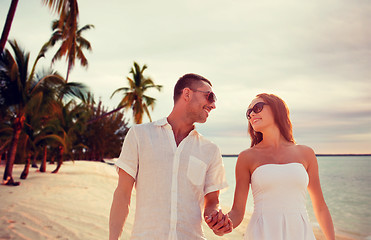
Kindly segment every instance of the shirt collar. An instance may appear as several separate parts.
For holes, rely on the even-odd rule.
[[[154,122],[154,125],[157,126],[161,127],[164,126],[169,125],[167,126],[171,127],[167,120],[167,117],[165,117],[163,118],[158,120]],[[197,131],[195,125],[192,131],[191,129],[191,132],[189,133],[190,135],[193,134],[200,134]]]
[[[164,126],[170,123],[167,122],[167,117],[165,117],[163,118],[158,120],[154,122],[154,125],[157,126]]]

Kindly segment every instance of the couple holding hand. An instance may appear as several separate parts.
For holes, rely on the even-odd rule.
[[[110,215],[109,230],[111,239],[119,239],[129,212],[131,195],[135,183],[136,201],[135,217],[131,239],[188,240],[205,239],[202,228],[202,210],[206,224],[219,236],[229,233],[241,223],[244,217],[246,203],[250,185],[254,196],[254,211],[243,239],[260,240],[308,240],[315,239],[307,214],[305,204],[305,197],[308,190],[317,220],[327,240],[335,240],[334,229],[330,213],[324,200],[319,180],[317,159],[312,149],[306,146],[296,144],[293,137],[289,111],[283,100],[272,94],[259,94],[252,101],[247,110],[248,130],[251,140],[251,147],[240,153],[236,165],[236,185],[233,205],[231,211],[225,215],[219,208],[219,191],[227,186],[222,158],[218,147],[196,131],[194,123],[205,123],[210,112],[215,108],[216,98],[210,81],[198,74],[186,74],[179,79],[174,88],[174,107],[169,116],[158,121],[132,126],[125,139],[120,156],[116,163],[119,176],[118,185],[114,193]]]

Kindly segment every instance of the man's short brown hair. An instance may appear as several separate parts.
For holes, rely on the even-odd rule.
[[[201,81],[205,82],[211,86],[212,86],[211,82],[205,78],[199,75],[193,73],[189,73],[184,75],[177,81],[177,82],[174,88],[174,93],[173,100],[174,98],[174,103],[178,100],[181,95],[184,88],[196,89],[200,84]]]

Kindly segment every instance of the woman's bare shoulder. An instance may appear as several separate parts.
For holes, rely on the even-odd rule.
[[[304,161],[306,166],[311,166],[309,165],[315,164],[317,163],[317,159],[314,151],[311,147],[304,145],[296,145],[296,148],[300,155],[300,158]]]
[[[246,149],[241,152],[240,151],[239,158],[250,158],[256,155],[257,153],[256,149],[254,147]]]
[[[244,162],[244,163],[249,165],[253,163],[259,154],[259,152],[256,148],[252,147],[244,150],[239,154],[238,159],[239,162]]]
[[[297,150],[298,151],[302,154],[310,156],[314,154],[315,154],[313,149],[311,147],[304,145],[297,145],[295,146]]]

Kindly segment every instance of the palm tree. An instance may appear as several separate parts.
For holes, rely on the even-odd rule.
[[[46,162],[48,154],[48,150],[52,149],[59,148],[59,146],[63,146],[62,149],[66,148],[66,142],[64,136],[62,138],[58,133],[59,127],[58,125],[56,130],[53,126],[48,123],[39,133],[35,140],[36,145],[41,148],[43,152],[43,156],[40,167],[39,171],[41,172],[45,172],[46,170]]]
[[[6,21],[2,34],[0,42],[0,53],[2,53],[4,49],[10,30],[12,23],[16,10],[18,2],[18,0],[12,0],[11,5],[9,9]]]
[[[61,16],[59,22],[62,23],[66,21],[73,23],[68,25],[76,26],[78,15],[79,14],[77,0],[42,0],[43,3],[56,12]],[[0,41],[0,53],[2,53],[4,49],[11,27],[16,10],[18,2],[18,0],[12,0],[8,13]],[[70,12],[68,21],[66,19],[66,12]],[[75,31],[77,27],[71,30]]]
[[[150,97],[144,94],[149,89],[154,88],[161,92],[162,85],[156,85],[151,78],[143,76],[143,71],[148,68],[145,64],[142,68],[134,61],[134,65],[131,69],[130,73],[133,77],[127,77],[129,87],[123,87],[115,90],[111,96],[111,99],[117,92],[124,91],[124,96],[120,103],[119,102],[118,108],[124,108],[129,109],[130,107],[133,111],[134,122],[138,124],[142,123],[143,115],[145,111],[150,121],[152,121],[148,108],[149,106],[153,110],[155,103],[155,98]]]
[[[70,100],[67,104],[60,106],[59,111],[56,112],[56,116],[55,120],[50,122],[49,126],[54,126],[56,134],[62,137],[65,144],[58,146],[59,150],[59,157],[57,167],[52,173],[57,173],[63,162],[63,159],[65,155],[72,157],[72,153],[74,148],[78,145],[79,147],[83,144],[78,143],[77,139],[79,135],[83,133],[86,128],[86,123],[89,117],[89,113],[85,111],[84,104],[76,104],[74,100]]]
[[[75,28],[70,27],[68,22],[63,22],[62,27],[60,24],[60,20],[55,20],[52,24],[53,33],[49,41],[44,45],[48,47],[54,47],[57,42],[61,42],[61,45],[55,54],[52,59],[52,63],[60,59],[65,55],[68,63],[66,78],[67,83],[70,72],[75,64],[75,60],[79,58],[81,66],[88,67],[88,61],[85,56],[83,50],[85,49],[90,51],[92,50],[90,42],[82,36],[83,32],[92,28],[94,28],[94,26],[90,24],[86,25],[79,29],[77,23]]]
[[[59,26],[61,27],[66,22],[67,22],[69,27],[70,27],[71,31],[76,32],[77,26],[77,21],[79,13],[78,5],[77,0],[42,0],[43,4],[48,6],[51,10],[59,14],[60,19],[59,20]]]
[[[61,94],[69,93],[78,96],[83,95],[81,90],[70,91],[75,87],[68,83],[56,72],[50,72],[45,74],[33,76],[33,73],[28,76],[28,71],[29,53],[22,50],[15,41],[9,41],[15,57],[6,49],[0,57],[0,109],[7,109],[10,113],[9,121],[12,125],[13,132],[8,154],[8,159],[4,173],[3,181],[11,185],[14,184],[12,173],[15,157],[20,135],[24,128],[25,121],[28,114],[36,114],[35,109],[44,103],[46,107],[54,102],[45,100],[53,94],[47,94],[59,89],[58,99]]]
[[[58,166],[52,173],[57,173],[63,161],[64,152],[69,153],[73,131],[69,129],[70,125],[75,126],[77,132],[78,131],[84,129],[84,125],[82,122],[83,116],[87,115],[83,111],[81,105],[75,106],[75,101],[76,100],[71,100],[66,104],[62,101],[70,97],[77,97],[84,103],[87,94],[87,90],[86,86],[80,83],[66,83],[65,81],[55,82],[48,81],[41,84],[44,89],[44,94],[43,103],[38,111],[34,110],[31,119],[33,119],[29,125],[36,129],[40,129],[37,131],[27,131],[35,133],[30,135],[31,142],[35,150],[42,146],[44,154],[40,168],[40,172],[45,172],[48,149],[58,149]],[[44,75],[45,73],[37,74],[35,76]],[[75,107],[71,110],[70,109],[72,105]],[[28,125],[25,129],[29,129]],[[28,160],[25,164],[29,164]]]
[[[38,86],[40,88],[44,88],[42,98],[39,98],[38,104],[33,104],[26,113],[26,119],[24,124],[23,133],[25,140],[23,148],[25,152],[22,156],[27,156],[26,159],[25,167],[21,175],[21,179],[26,179],[28,175],[29,169],[31,162],[31,157],[33,154],[33,167],[35,166],[37,169],[36,161],[35,161],[38,153],[40,142],[45,138],[43,130],[55,111],[55,104],[58,93],[56,91],[60,89],[47,85],[43,84]],[[36,82],[37,81],[44,76],[49,74],[44,71],[35,75]],[[38,60],[36,58],[35,64]]]
[[[32,79],[28,79],[27,73],[28,69],[29,53],[25,53],[18,45],[16,41],[9,41],[10,44],[14,52],[15,58],[14,58],[7,49],[1,54],[0,63],[0,73],[2,84],[1,94],[2,104],[1,108],[12,108],[11,111],[12,115],[10,121],[12,123],[13,133],[7,161],[3,179],[8,184],[15,184],[12,177],[12,171],[19,139],[25,119],[25,112],[27,103],[30,98],[30,94],[29,94],[32,84],[31,83]]]

